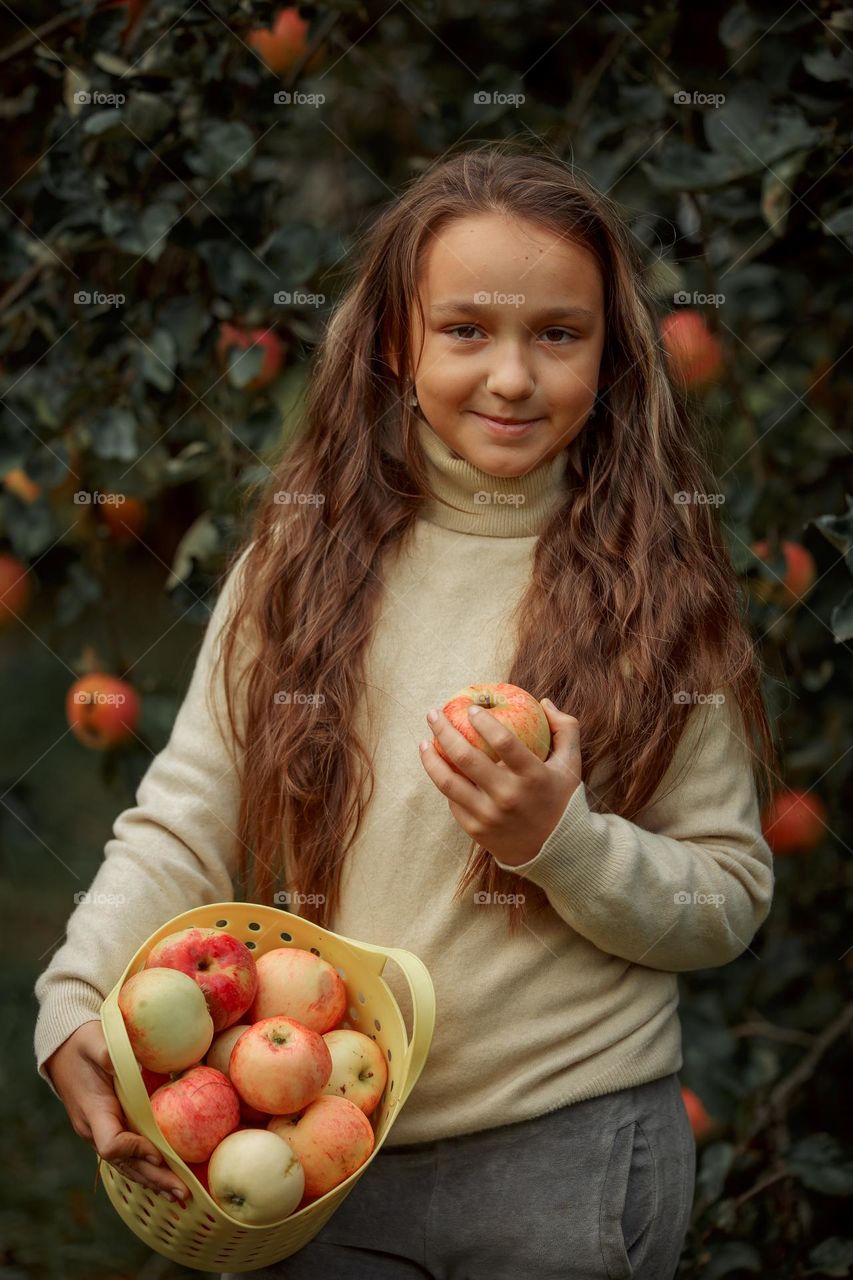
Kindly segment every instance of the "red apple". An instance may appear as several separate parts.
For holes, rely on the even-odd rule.
[[[387,1066],[384,1054],[376,1041],[358,1031],[347,1029],[337,1029],[326,1033],[323,1037],[329,1049],[332,1059],[332,1074],[322,1094],[345,1097],[353,1102],[367,1116],[371,1115],[378,1103],[387,1080]]]
[[[209,1159],[201,1162],[185,1162],[190,1170],[202,1185],[209,1195],[210,1191],[208,1172],[209,1170]]]
[[[177,1154],[185,1161],[200,1162],[207,1160],[224,1137],[235,1130],[240,1122],[239,1099],[232,1085],[222,1073],[206,1066],[196,1066],[157,1090],[151,1099],[152,1110],[158,1127]]]
[[[230,1215],[249,1225],[267,1225],[287,1217],[297,1208],[304,1191],[304,1174],[299,1160],[288,1142],[265,1129],[242,1129],[227,1136],[219,1143],[210,1159],[208,1173],[211,1197]]]
[[[827,813],[825,805],[817,793],[793,789],[779,792],[771,799],[762,816],[762,830],[765,839],[776,857],[809,853],[821,842],[827,829]]]
[[[296,1124],[277,1118],[270,1121],[268,1129],[286,1139],[297,1155],[304,1171],[306,1195],[312,1197],[324,1195],[345,1180],[367,1160],[373,1151],[375,1139],[372,1127],[364,1112],[352,1102],[343,1097],[321,1096],[308,1106]]]
[[[114,541],[123,545],[129,545],[136,542],[147,521],[147,507],[143,500],[136,497],[116,494],[109,494],[110,501],[98,505],[99,515]]]
[[[82,677],[73,683],[66,696],[66,716],[72,731],[79,741],[90,748],[102,750],[119,745],[133,736],[141,712],[141,702],[136,690],[126,681],[105,673],[93,673]]]
[[[551,733],[548,720],[539,702],[523,689],[508,683],[474,683],[460,691],[443,706],[443,712],[452,725],[473,745],[481,750],[494,762],[498,757],[492,746],[478,733],[468,715],[468,708],[473,705],[484,707],[504,726],[509,729],[542,761],[548,758],[551,745]],[[437,738],[433,739],[433,747],[455,772],[460,772],[446,754]]]
[[[180,1071],[197,1063],[209,1048],[213,1035],[213,1023],[202,991],[192,979],[175,969],[153,968],[145,969],[126,980],[119,993],[118,1003],[135,1057],[142,1067],[161,1073]]]
[[[142,1068],[141,1073],[142,1079],[149,1097],[158,1089],[163,1085],[170,1082],[171,1077],[169,1074],[150,1071],[146,1068]]]
[[[687,388],[701,388],[717,380],[723,365],[723,352],[717,337],[710,332],[701,314],[696,310],[684,309],[665,315],[659,328],[672,379]]]
[[[682,1086],[681,1091],[683,1102],[688,1115],[695,1139],[700,1142],[712,1129],[714,1123],[697,1094],[686,1086]]]
[[[251,1022],[279,1015],[294,1019],[322,1035],[337,1025],[345,1013],[347,1002],[346,986],[333,966],[312,952],[295,947],[279,947],[260,956],[257,961],[258,988],[250,1014]]]
[[[164,937],[153,947],[146,960],[145,967],[168,967],[184,972],[196,981],[204,993],[217,1032],[229,1027],[240,1019],[254,1000],[258,982],[254,957],[244,943],[231,934],[212,928],[188,928]]]
[[[217,344],[217,354],[223,368],[229,369],[229,354],[232,349],[246,350],[257,345],[262,349],[264,356],[260,371],[245,386],[251,390],[260,390],[271,384],[276,379],[281,369],[286,345],[273,329],[255,328],[244,331],[224,321],[220,326],[220,332]]]
[[[10,624],[17,618],[23,617],[29,607],[31,596],[31,587],[27,567],[12,555],[4,553],[0,555],[0,627]]]
[[[808,593],[816,580],[817,572],[815,561],[810,552],[800,544],[790,541],[782,541],[781,548],[786,567],[783,579],[779,582],[769,582],[763,579],[751,579],[750,586],[753,593],[759,600],[790,606],[798,604]],[[765,539],[754,543],[751,549],[754,555],[763,561],[769,557],[769,544]]]
[[[232,1051],[230,1059],[230,1078],[239,1095],[251,1106],[269,1115],[286,1115],[298,1110],[317,1097],[328,1081],[332,1067],[331,1054],[321,1035],[291,1018],[278,1016],[260,1020],[239,1038]]]
[[[247,42],[263,59],[269,69],[280,76],[285,75],[301,59],[307,47],[309,23],[299,15],[298,7],[287,7],[278,12],[271,28],[257,28],[249,34]],[[318,61],[316,53],[309,61],[306,70],[314,70]]]

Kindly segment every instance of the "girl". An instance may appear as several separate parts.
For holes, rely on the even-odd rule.
[[[119,815],[91,896],[70,917],[67,941],[38,980],[37,1067],[65,1103],[76,1131],[128,1175],[161,1189],[184,1190],[146,1140],[127,1132],[111,1084],[97,1010],[139,941],[179,910],[233,897],[237,877],[264,903],[280,875],[293,909],[347,936],[413,950],[429,965],[437,993],[437,1028],[424,1073],[375,1160],[317,1238],[261,1277],[559,1277],[673,1277],[691,1212],[695,1167],[693,1140],[676,1075],[682,1064],[677,973],[727,963],[746,950],[770,908],[774,871],[758,818],[775,760],[756,656],[740,612],[736,578],[707,500],[709,481],[687,405],[669,383],[641,265],[616,206],[559,162],[508,143],[452,154],[411,184],[364,237],[356,276],[327,329],[308,396],[305,428],[272,477],[218,602],[171,737],[140,785],[137,806]],[[501,679],[541,698],[552,732],[552,755],[543,763],[484,709],[471,722],[498,757],[493,762],[434,711],[468,683]],[[385,972],[408,1020],[412,1009],[401,975]]]

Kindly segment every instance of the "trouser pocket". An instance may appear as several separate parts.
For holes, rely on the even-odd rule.
[[[635,1120],[621,1125],[614,1133],[603,1185],[599,1219],[600,1248],[609,1280],[630,1280],[646,1248],[657,1207],[654,1161],[650,1145],[639,1122]]]

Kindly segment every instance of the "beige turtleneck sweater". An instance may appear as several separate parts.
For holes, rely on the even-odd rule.
[[[458,456],[422,421],[419,430],[438,500],[427,503],[403,555],[389,558],[382,611],[369,653],[364,694],[355,711],[358,729],[373,746],[376,788],[343,869],[341,906],[331,927],[345,936],[415,951],[432,972],[437,1004],[436,1034],[421,1078],[387,1138],[388,1145],[427,1141],[524,1120],[565,1104],[658,1078],[682,1067],[677,972],[725,964],[746,950],[770,908],[774,881],[771,851],[762,837],[749,755],[730,702],[696,704],[671,767],[673,779],[704,720],[708,722],[699,759],[664,799],[655,798],[636,821],[590,811],[587,794],[608,775],[593,775],[579,785],[537,857],[508,871],[545,889],[551,908],[510,941],[502,905],[451,901],[470,841],[420,763],[418,741],[428,733],[424,715],[470,682],[505,680],[514,646],[505,622],[528,579],[538,532],[566,494],[564,453],[520,478],[493,478]],[[89,897],[70,916],[65,940],[34,987],[40,1008],[34,1039],[38,1071],[67,1036],[98,1010],[138,944],[168,919],[196,905],[234,898],[238,793],[232,750],[212,718],[203,696],[215,641],[243,558],[224,583],[168,744],[153,760],[137,791],[137,804],[119,814]],[[411,1026],[409,988],[391,963],[384,973]]]

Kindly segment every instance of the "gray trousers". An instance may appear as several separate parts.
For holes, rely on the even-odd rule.
[[[526,1121],[424,1144],[382,1148],[365,1174],[320,1233],[298,1252],[279,1263],[248,1274],[266,1280],[518,1280],[673,1280],[693,1207],[696,1147],[675,1074],[644,1084],[566,1106]]]

